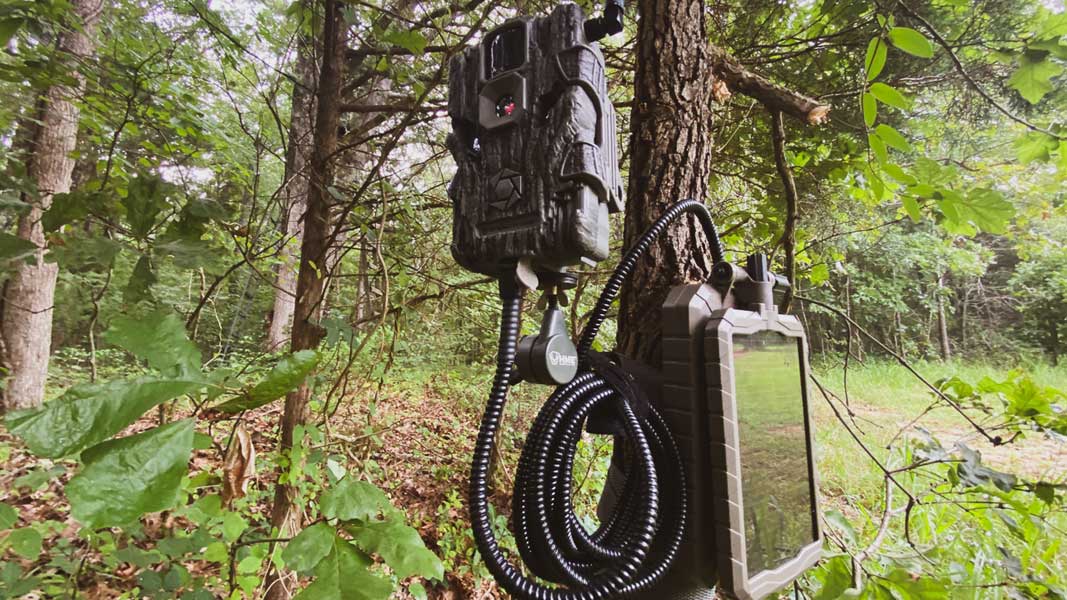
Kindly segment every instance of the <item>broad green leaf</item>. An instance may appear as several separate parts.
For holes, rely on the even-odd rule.
[[[159,213],[163,211],[167,204],[165,198],[169,184],[156,176],[142,174],[130,181],[127,190],[127,195],[120,201],[126,211],[126,215],[132,235],[138,239],[146,239],[156,222]]]
[[[312,569],[331,552],[336,534],[334,528],[323,522],[319,522],[304,529],[287,544],[282,554],[286,567],[298,571],[308,571]]]
[[[1018,91],[1022,97],[1031,104],[1035,104],[1056,87],[1050,80],[1063,72],[1063,66],[1046,57],[1036,61],[1027,54],[1023,54],[1020,60],[1019,66],[1008,81],[1008,85]]]
[[[269,403],[298,387],[318,363],[320,356],[315,350],[302,350],[282,358],[268,374],[264,379],[238,397],[219,405],[217,409],[227,412],[238,412],[255,408]]]
[[[848,543],[854,545],[858,543],[858,538],[855,530],[851,524],[839,510],[829,510],[824,515],[825,521],[831,525],[836,530],[842,534]]]
[[[885,65],[887,56],[887,43],[880,37],[876,37],[870,41],[867,48],[865,60],[865,69],[867,81],[872,81],[881,73]]]
[[[368,568],[371,564],[370,560],[347,541],[335,535],[332,548],[327,556],[315,567],[315,580],[297,595],[295,600],[389,600],[394,587],[391,582],[378,575],[372,573]]]
[[[847,558],[842,556],[836,556],[825,562],[819,569],[822,573],[821,582],[823,587],[813,596],[813,600],[837,600],[845,590],[852,586],[851,565]]]
[[[355,519],[368,520],[380,514],[392,515],[397,511],[383,492],[371,483],[354,479],[350,474],[344,478],[335,486],[323,493],[320,499],[320,512],[328,518],[346,521]]]
[[[123,301],[127,303],[134,304],[152,298],[151,288],[158,280],[149,255],[142,255],[136,263],[132,273],[123,294]]]
[[[928,39],[921,33],[914,29],[905,27],[892,27],[889,32],[889,39],[894,46],[903,51],[916,56],[924,58],[931,58],[933,55],[933,48]]]
[[[904,110],[911,109],[911,101],[894,88],[886,84],[880,82],[876,82],[870,85],[870,93],[881,102],[888,105]]]
[[[9,413],[6,417],[6,425],[11,432],[20,437],[35,454],[50,458],[58,458],[71,455],[111,437],[138,419],[144,412],[161,403],[192,392],[203,386],[202,382],[190,380],[142,377],[126,381],[119,380],[100,384],[85,384],[73,387],[61,397],[45,404],[41,408]]]
[[[0,232],[0,261],[11,261],[27,259],[33,257],[38,249],[37,245],[32,242],[28,241],[6,232]]]
[[[895,149],[906,152],[910,150],[910,146],[906,139],[896,130],[890,126],[885,124],[881,124],[876,127],[875,132],[887,145]]]
[[[235,542],[248,527],[248,523],[246,519],[239,514],[234,512],[228,512],[223,516],[222,529],[223,538],[228,542]]]
[[[875,97],[868,93],[862,93],[862,109],[864,122],[867,127],[872,127],[876,121],[877,115],[877,103]]]
[[[180,483],[187,470],[192,447],[194,428],[192,418],[163,425],[142,433],[105,442],[91,448],[82,454],[83,468],[66,486],[66,492],[71,504],[71,514],[82,523],[93,528],[117,526],[129,523],[146,513],[169,509],[176,504],[180,496]]]
[[[1040,132],[1034,132],[1032,131],[1016,138],[1013,143],[1018,158],[1021,163],[1026,164],[1037,161],[1046,162],[1050,160],[1052,152],[1056,151],[1058,146],[1065,142],[1059,142],[1053,137]]]
[[[349,528],[355,540],[365,551],[379,555],[385,562],[401,579],[414,575],[432,579],[443,579],[444,567],[440,560],[426,548],[417,531],[405,524],[396,520],[387,520],[356,524]]]
[[[918,223],[921,218],[920,206],[915,197],[908,195],[904,195],[902,198],[903,205],[906,212],[913,222]]]
[[[36,560],[42,549],[42,535],[35,529],[29,527],[25,527],[13,531],[7,536],[6,542],[14,553],[28,560]]]
[[[428,596],[424,586],[418,582],[414,582],[408,586],[408,590],[411,595],[417,600],[427,600]]]
[[[151,368],[170,374],[184,376],[199,373],[201,369],[201,354],[199,348],[188,338],[184,322],[175,313],[168,309],[158,309],[142,317],[118,316],[113,319],[111,326],[104,334],[104,340],[111,344],[121,347],[137,357],[146,361]]]
[[[404,31],[394,31],[386,33],[383,37],[384,41],[397,45],[409,51],[413,54],[418,55],[422,54],[427,42],[423,35],[417,31],[413,30],[408,30]]]
[[[19,510],[5,503],[0,503],[0,530],[10,529],[18,520]]]
[[[989,188],[983,188],[970,193],[963,199],[963,206],[967,209],[969,220],[980,229],[988,233],[1003,234],[1006,230],[1008,225],[1015,214],[1015,210],[1012,204],[1006,200],[1002,194]]]

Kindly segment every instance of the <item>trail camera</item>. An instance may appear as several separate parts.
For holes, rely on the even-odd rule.
[[[662,396],[653,400],[667,421],[685,464],[690,512],[685,545],[666,582],[641,598],[661,597],[711,600],[716,587],[729,597],[745,600],[760,599],[786,586],[819,560],[822,546],[808,389],[808,356],[804,330],[796,316],[779,314],[775,301],[775,289],[782,290],[789,282],[768,272],[765,258],[756,254],[744,268],[727,263],[716,264],[711,282],[673,287],[663,306]],[[617,489],[621,473],[609,473],[608,489]]]
[[[448,191],[454,209],[452,255],[466,269],[496,276],[514,268],[519,259],[528,259],[536,273],[556,273],[581,262],[592,264],[608,257],[609,249],[609,213],[621,211],[623,191],[617,164],[615,112],[607,92],[604,58],[586,31],[600,19],[587,20],[576,4],[560,4],[548,17],[519,17],[487,33],[480,44],[451,59],[448,108],[453,128],[447,144],[458,166]]]

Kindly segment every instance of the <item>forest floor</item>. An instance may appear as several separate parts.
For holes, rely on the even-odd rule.
[[[426,543],[445,562],[447,582],[427,587],[431,598],[499,598],[491,579],[476,557],[466,517],[466,486],[469,461],[490,376],[489,370],[466,367],[449,371],[392,373],[392,385],[363,387],[329,419],[327,429],[339,442],[330,457],[382,487],[397,506],[404,509]],[[848,402],[853,412],[847,423],[875,456],[891,465],[894,459],[884,447],[896,437],[917,435],[918,425],[949,447],[961,442],[981,452],[987,463],[1038,479],[1063,480],[1062,465],[1067,464],[1067,444],[1034,437],[994,449],[947,406],[927,410],[934,398],[923,385],[894,364],[874,363],[852,367],[848,374]],[[24,521],[54,522],[44,540],[42,554],[35,565],[42,574],[52,568],[62,580],[61,555],[79,563],[65,585],[81,590],[83,597],[137,597],[136,588],[144,584],[144,570],[126,561],[107,561],[107,545],[90,545],[70,516],[61,485],[72,476],[74,463],[42,461],[29,455],[6,431],[0,430],[0,490],[4,490],[4,502],[17,508]],[[813,397],[823,503],[853,517],[881,502],[882,477],[857,444],[817,391]],[[501,446],[504,469],[499,469],[494,502],[504,513],[510,505],[511,476],[528,423],[539,409],[541,388],[520,386],[508,407]],[[575,471],[582,473],[576,501],[587,515],[592,511],[610,454],[610,443],[582,443]],[[139,537],[129,542],[149,554],[175,531],[193,527],[180,510],[144,519]],[[265,523],[276,477],[267,457],[253,481],[242,512],[252,526]],[[270,457],[280,406],[261,407],[248,423],[258,456]],[[917,367],[930,381],[953,374],[974,382],[985,376],[1003,378],[1006,370],[980,365],[924,363]],[[226,564],[192,558],[181,562],[192,576],[216,581],[224,593],[228,577]],[[223,458],[216,448],[196,450],[193,471],[220,472]],[[845,399],[845,387],[841,369],[827,365],[816,370],[823,384]],[[1067,369],[1037,367],[1033,377],[1040,383],[1067,389]],[[130,427],[133,432],[155,423],[155,414]],[[9,553],[2,558],[30,563]]]

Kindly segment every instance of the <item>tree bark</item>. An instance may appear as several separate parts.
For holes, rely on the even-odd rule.
[[[315,60],[312,40],[304,39],[299,45],[295,72],[298,82],[293,85],[291,116],[281,199],[283,213],[279,223],[285,244],[281,249],[275,284],[273,307],[267,337],[267,351],[273,351],[285,346],[289,341],[295,310],[297,280],[296,265],[299,259],[295,250],[302,245],[302,222],[307,203],[309,184],[307,168],[311,153],[315,111]]]
[[[703,0],[641,0],[638,4],[637,60],[630,144],[631,163],[625,226],[625,243],[628,248],[669,205],[686,198],[704,199],[707,193],[713,147],[712,130],[713,77],[709,57]],[[695,219],[687,218],[674,224],[641,260],[621,294],[618,341],[621,352],[658,366],[661,331],[657,316],[667,292],[676,284],[707,279],[712,265],[709,248]]]
[[[36,130],[33,135],[32,153],[28,157],[27,173],[38,189],[36,197],[24,194],[21,199],[32,207],[19,218],[17,236],[39,247],[31,262],[19,265],[4,285],[0,325],[3,361],[7,376],[0,405],[3,411],[35,407],[43,402],[51,345],[53,306],[58,269],[56,263],[44,261],[47,245],[41,220],[42,214],[51,206],[54,195],[70,192],[74,160],[71,156],[76,144],[80,109],[75,102],[85,86],[85,79],[76,65],[94,53],[93,33],[103,7],[99,0],[73,0],[70,7],[73,21],[57,39],[60,56],[71,63],[70,81],[50,86],[39,100]]]
[[[309,167],[309,186],[306,209],[303,219],[303,234],[296,291],[291,350],[296,351],[316,348],[324,336],[324,329],[318,324],[328,270],[326,264],[332,227],[330,186],[334,178],[334,154],[337,147],[345,30],[339,0],[324,0],[324,15],[322,39],[323,53],[319,80],[313,144]],[[297,487],[283,479],[277,484],[271,519],[272,526],[278,536],[291,536],[300,530],[302,520]],[[289,455],[294,443],[294,430],[306,421],[310,387],[305,383],[286,397],[280,429],[279,453],[283,456]],[[283,573],[268,580],[267,598],[278,600],[290,597],[295,583],[293,573]]]

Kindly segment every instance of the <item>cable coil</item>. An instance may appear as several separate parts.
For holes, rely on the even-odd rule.
[[[492,530],[489,511],[488,482],[493,450],[512,378],[520,326],[522,291],[511,278],[501,278],[502,317],[495,377],[477,439],[472,463],[469,503],[476,546],[499,585],[514,597],[533,600],[596,600],[615,598],[650,588],[666,574],[681,545],[686,525],[685,475],[678,451],[662,416],[650,405],[646,418],[639,417],[621,392],[590,367],[589,355],[592,344],[622,286],[653,242],[681,215],[692,212],[700,222],[710,245],[713,261],[722,262],[724,251],[710,214],[701,202],[683,199],[659,217],[624,256],[604,287],[578,345],[580,372],[570,383],[557,387],[539,413],[527,437],[518,465],[512,509],[515,538],[522,558],[532,575],[559,585],[548,586],[514,568],[503,553]],[[589,414],[599,406],[610,406],[622,428],[625,481],[614,510],[595,532],[589,533],[580,523],[572,508],[572,470],[578,441]]]

